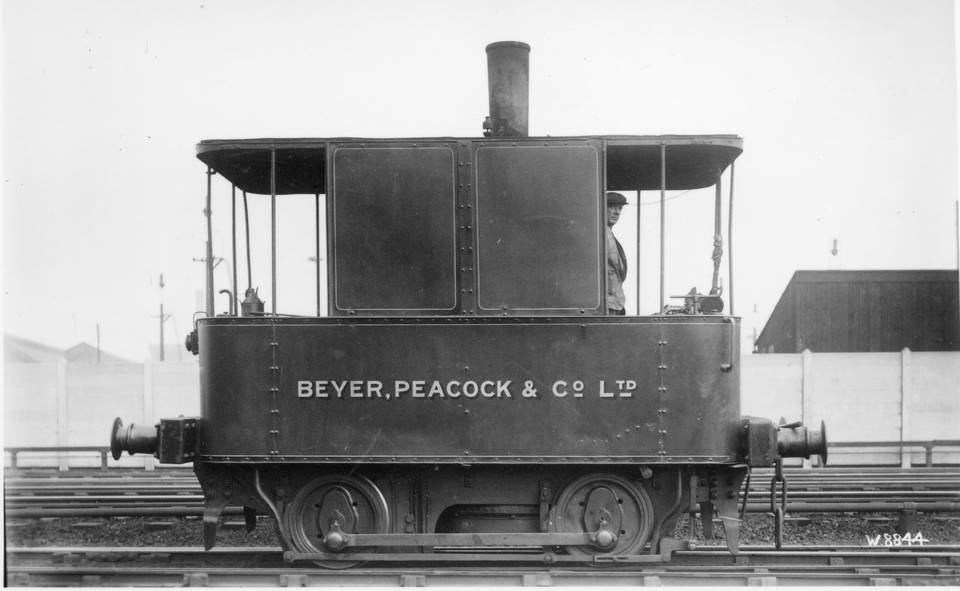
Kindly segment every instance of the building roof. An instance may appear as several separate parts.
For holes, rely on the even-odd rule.
[[[103,351],[102,349],[98,352],[96,347],[87,343],[80,343],[69,348],[64,351],[64,356],[67,362],[112,363],[133,363],[132,361]]]
[[[40,362],[57,361],[63,358],[63,350],[59,349],[34,341],[5,333],[3,336],[4,354],[4,362]]]
[[[872,270],[826,271],[795,271],[755,344],[756,351],[766,353],[796,353],[808,349],[817,352],[862,352],[899,351],[906,348],[916,351],[947,351],[960,350],[960,303],[958,299],[958,272],[954,270]]]
[[[4,363],[35,363],[65,361],[69,363],[80,362],[98,363],[98,358],[97,348],[87,343],[80,343],[64,350],[47,345],[28,339],[4,333],[3,337],[4,357]],[[101,349],[99,353],[99,363],[134,363],[130,360],[106,352]]]

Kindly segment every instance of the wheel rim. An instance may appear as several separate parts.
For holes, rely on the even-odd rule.
[[[334,521],[343,533],[385,533],[389,531],[389,515],[386,502],[380,490],[369,480],[361,476],[327,475],[316,478],[303,486],[284,512],[284,529],[294,551],[305,553],[330,552],[324,545],[324,538],[331,530]],[[327,568],[348,568],[357,562],[321,561],[316,563]],[[347,548],[340,554],[349,554],[353,552],[369,552],[375,550],[370,548]]]
[[[601,553],[622,555],[639,553],[650,538],[653,528],[653,506],[649,495],[641,484],[615,474],[588,474],[569,483],[556,499],[553,517],[550,522],[550,531],[561,533],[595,532],[603,518],[605,527],[617,535],[616,544],[606,549],[589,546],[568,547],[567,552],[573,555],[589,556]]]

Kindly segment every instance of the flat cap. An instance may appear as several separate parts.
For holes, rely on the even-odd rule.
[[[619,193],[615,192],[606,192],[606,199],[607,205],[618,205],[622,206],[628,203],[626,197]]]

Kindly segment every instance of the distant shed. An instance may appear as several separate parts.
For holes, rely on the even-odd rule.
[[[755,350],[760,353],[798,353],[806,349],[816,352],[893,352],[908,348],[912,351],[960,351],[960,317],[958,295],[958,272],[954,270],[892,270],[888,271],[796,271],[757,340]]]
[[[3,357],[5,363],[39,363],[64,361],[68,363],[133,363],[127,359],[99,350],[95,346],[85,343],[80,343],[66,350],[60,349],[31,340],[4,333],[3,338]]]

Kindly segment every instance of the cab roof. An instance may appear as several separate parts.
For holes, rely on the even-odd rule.
[[[606,151],[607,190],[657,190],[661,188],[661,145],[666,149],[666,190],[687,190],[712,186],[720,175],[742,152],[743,139],[735,135],[669,135],[647,136],[613,135],[609,136],[478,138],[437,137],[433,138],[315,138],[204,140],[197,145],[198,158],[241,190],[255,194],[271,194],[270,171],[272,150],[276,150],[276,195],[326,193],[327,150],[344,145],[383,145],[419,146],[453,143],[481,145],[503,144],[600,142]]]

